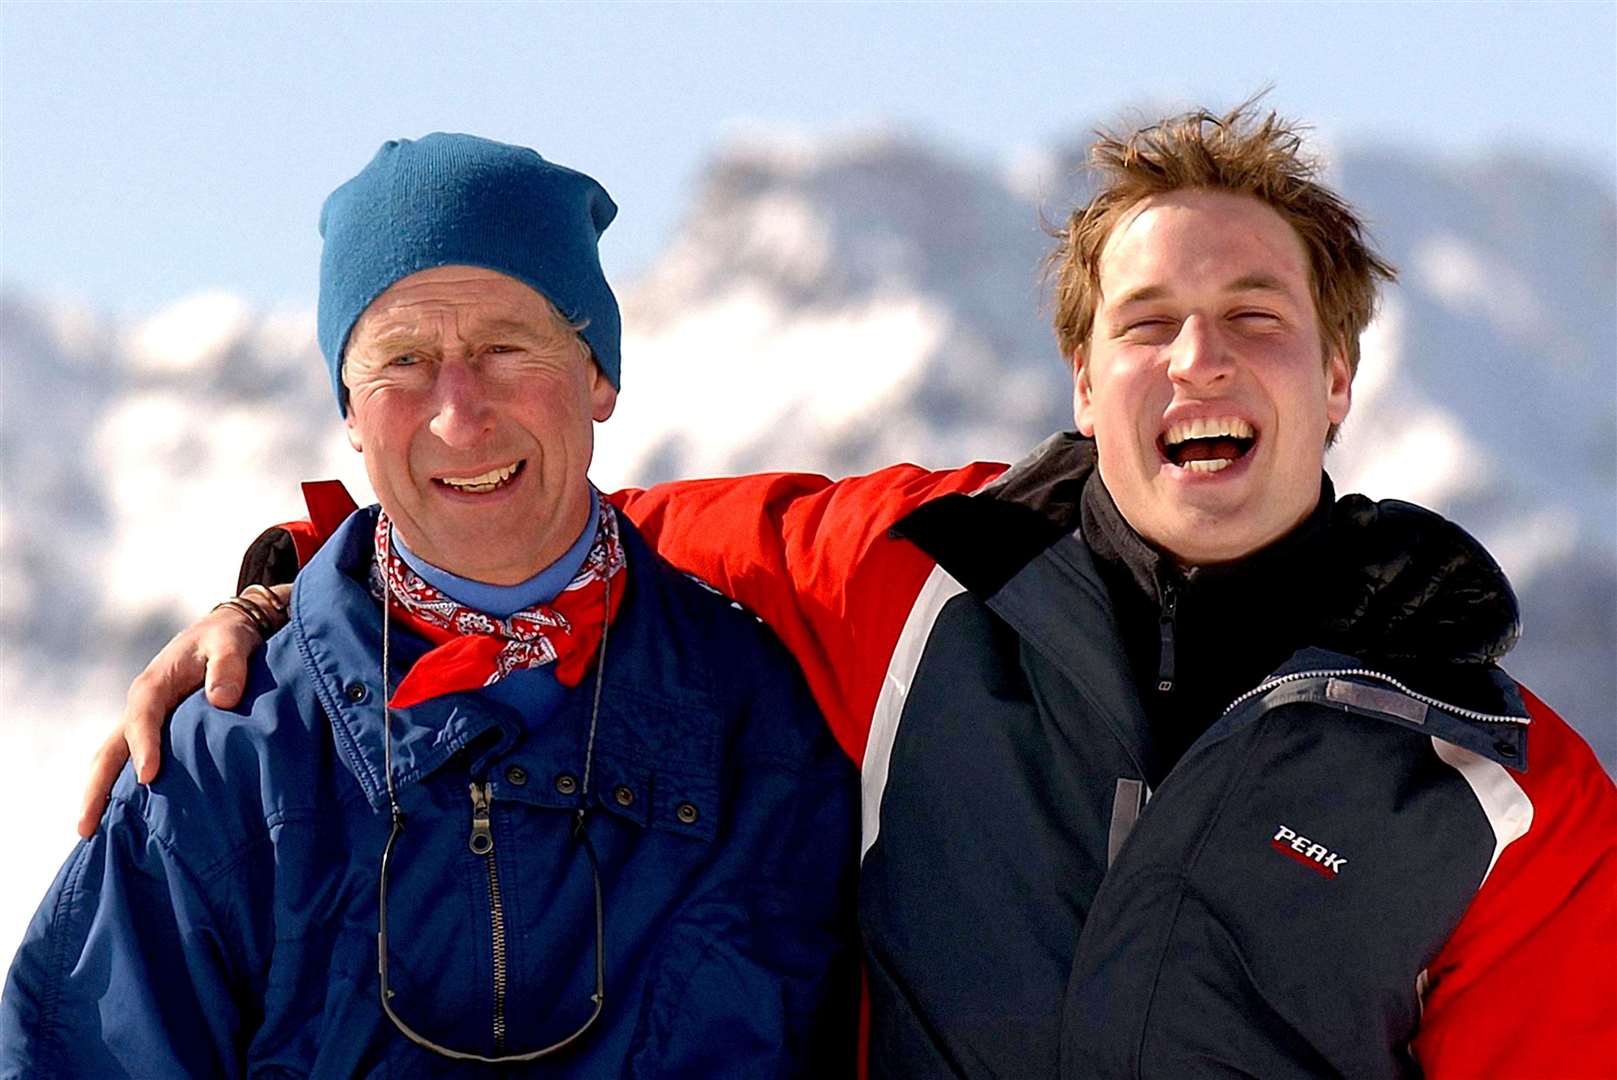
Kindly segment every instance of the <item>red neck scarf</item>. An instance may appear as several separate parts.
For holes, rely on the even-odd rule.
[[[391,525],[385,513],[378,516],[372,572],[373,590],[380,596],[384,579],[393,617],[436,646],[419,659],[396,688],[388,706],[405,709],[439,695],[491,685],[514,671],[556,663],[555,677],[566,687],[577,686],[595,658],[605,623],[615,616],[623,598],[625,559],[614,508],[598,495],[599,513],[595,540],[575,577],[552,603],[535,605],[500,619],[464,606],[421,579],[391,547]]]

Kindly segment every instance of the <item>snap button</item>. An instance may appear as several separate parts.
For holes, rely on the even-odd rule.
[[[696,806],[688,802],[681,802],[676,808],[676,817],[682,823],[688,825],[695,824],[699,817],[699,812]]]
[[[526,784],[528,778],[524,769],[516,765],[511,765],[506,771],[505,776],[508,782],[515,786],[522,786]]]
[[[628,787],[624,785],[617,785],[613,791],[613,797],[616,803],[623,807],[628,807],[632,805],[635,799],[634,792]]]
[[[1503,740],[1497,740],[1494,745],[1496,752],[1505,757],[1515,757],[1517,752],[1515,746],[1510,742]]]
[[[555,778],[554,785],[558,793],[565,795],[573,795],[576,791],[579,784],[572,774],[562,773]]]
[[[358,682],[348,684],[344,691],[347,700],[351,703],[357,704],[362,702],[368,697],[368,691],[366,686],[362,683]]]

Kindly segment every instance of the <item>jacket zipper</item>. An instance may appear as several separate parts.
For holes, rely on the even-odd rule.
[[[1179,594],[1176,585],[1171,581],[1162,585],[1162,601],[1159,619],[1160,645],[1158,680],[1156,688],[1161,694],[1173,691],[1175,674],[1175,646],[1174,642],[1175,624]]]
[[[485,859],[489,887],[490,907],[493,986],[492,1028],[493,1041],[496,1054],[503,1052],[506,1038],[505,1003],[507,984],[505,924],[490,821],[491,787],[489,783],[479,784],[474,782],[469,785],[472,805],[472,822],[468,845],[471,851]]]
[[[1227,715],[1249,700],[1283,684],[1304,679],[1354,676],[1374,679],[1389,684],[1408,697],[1431,707],[1479,722],[1526,725],[1530,723],[1530,718],[1521,716],[1490,714],[1464,708],[1418,693],[1391,676],[1365,668],[1343,668],[1302,671],[1271,678],[1242,694],[1227,707],[1223,715]]]

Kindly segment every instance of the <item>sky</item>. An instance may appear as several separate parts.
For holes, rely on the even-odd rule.
[[[300,311],[313,305],[319,203],[389,138],[450,128],[520,143],[601,179],[622,209],[602,245],[608,272],[620,284],[648,265],[676,231],[704,162],[727,140],[757,133],[830,138],[875,128],[911,130],[980,161],[1004,166],[1132,107],[1227,106],[1268,85],[1273,108],[1311,121],[1325,143],[1423,145],[1450,159],[1545,152],[1609,178],[1617,174],[1617,6],[1610,3],[1098,4],[467,4],[33,3],[10,0],[0,6],[0,285],[26,294],[136,317],[203,290],[224,288],[263,308]]]

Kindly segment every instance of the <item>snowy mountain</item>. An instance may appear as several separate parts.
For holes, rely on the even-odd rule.
[[[1071,385],[1039,306],[1038,265],[1048,245],[1039,217],[1059,218],[1070,192],[1062,152],[1008,176],[903,136],[825,142],[738,142],[714,157],[679,236],[645,277],[620,289],[625,313],[624,389],[615,418],[599,431],[595,480],[604,486],[776,467],[850,473],[905,459],[942,467],[970,458],[1012,459],[1070,420]],[[7,830],[15,872],[0,904],[0,956],[8,956],[69,842],[77,791],[90,754],[116,717],[127,680],[173,630],[229,591],[241,549],[263,525],[301,515],[297,480],[337,474],[361,497],[368,491],[358,457],[347,447],[314,342],[312,314],[259,314],[228,295],[200,295],[148,319],[126,324],[14,294],[0,298],[0,357],[4,357],[0,555],[12,570],[0,595],[0,816],[36,827]],[[1494,550],[1522,594],[1527,635],[1507,667],[1562,710],[1617,769],[1617,294],[1617,214],[1610,183],[1540,162],[1437,163],[1404,153],[1344,151],[1331,176],[1366,213],[1404,276],[1366,340],[1353,413],[1328,464],[1340,490],[1419,500],[1460,521]]]

